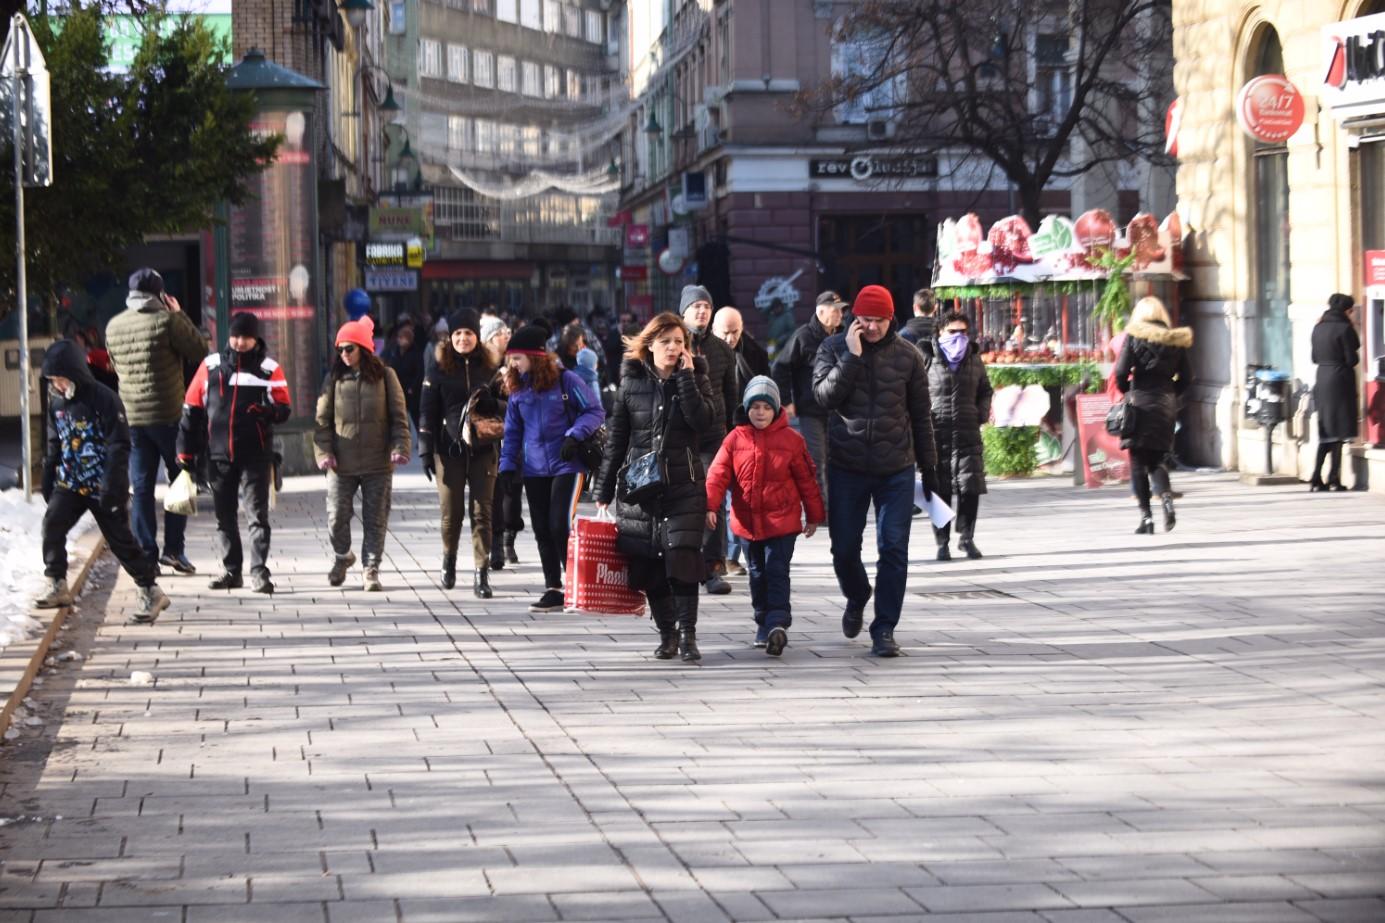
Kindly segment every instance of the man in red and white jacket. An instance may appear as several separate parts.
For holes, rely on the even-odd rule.
[[[273,426],[289,419],[291,408],[287,379],[278,363],[267,357],[256,315],[242,311],[231,318],[227,348],[204,359],[187,390],[178,435],[178,461],[184,468],[193,469],[205,462],[216,515],[218,547],[223,563],[223,573],[208,584],[212,589],[233,589],[243,586],[243,554],[238,521],[239,493],[244,483],[251,542],[251,587],[262,594],[275,591],[266,562],[270,545],[269,494],[274,459]]]

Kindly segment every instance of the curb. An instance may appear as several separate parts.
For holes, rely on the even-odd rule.
[[[0,709],[0,738],[10,728],[14,711],[30,692],[32,683],[61,627],[75,606],[69,606],[53,610],[52,620],[44,634],[37,640],[37,644],[22,674]],[[99,530],[93,529],[90,535],[95,538],[85,538],[79,542],[79,547],[86,547],[88,552],[70,585],[74,598],[82,592],[94,564],[106,551],[105,541]]]

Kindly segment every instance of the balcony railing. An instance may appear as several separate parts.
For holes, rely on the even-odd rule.
[[[588,196],[550,192],[511,201],[504,201],[483,196],[471,189],[444,187],[436,189],[434,218],[437,234],[444,239],[477,242],[530,243],[602,246],[617,246],[620,241],[620,228],[607,228],[607,217],[616,210],[613,196]]]

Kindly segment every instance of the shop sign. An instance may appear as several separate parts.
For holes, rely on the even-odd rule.
[[[1373,114],[1385,111],[1385,13],[1330,24],[1322,28],[1324,78],[1321,96],[1323,103],[1339,118]]]
[[[434,198],[430,195],[411,195],[381,194],[379,204],[369,209],[369,235],[372,239],[387,241],[406,241],[412,238],[420,238],[429,251],[434,248]]]
[[[1173,99],[1166,112],[1165,127],[1165,153],[1172,157],[1177,158],[1178,154],[1178,137],[1180,132],[1183,115],[1183,103],[1181,97]]]
[[[648,266],[641,264],[630,264],[620,267],[620,277],[623,282],[632,282],[643,281],[648,278]]]
[[[861,183],[871,180],[935,177],[939,174],[936,158],[903,156],[881,157],[863,155],[851,158],[813,159],[809,161],[810,179],[851,179]]]
[[[1099,487],[1106,483],[1128,480],[1130,475],[1129,453],[1120,447],[1120,437],[1109,434],[1105,428],[1105,418],[1114,402],[1110,393],[1080,394],[1076,398],[1076,419],[1084,482],[1088,488]]]
[[[419,287],[419,275],[416,271],[408,269],[382,268],[378,269],[368,268],[365,271],[365,287],[367,291],[376,292],[416,292]]]
[[[1236,116],[1243,130],[1254,139],[1267,143],[1280,143],[1286,141],[1302,126],[1306,111],[1303,96],[1284,75],[1262,75],[1252,79],[1241,88],[1236,100]]]
[[[1375,299],[1385,299],[1385,250],[1366,250],[1364,254],[1364,286],[1367,290],[1368,297]]]
[[[425,257],[425,248],[423,242],[420,238],[413,238],[405,243],[405,260],[406,266],[412,269],[418,269],[423,266]]]
[[[649,245],[650,237],[650,229],[648,224],[628,224],[625,231],[626,247],[635,249],[644,248]]]
[[[389,267],[404,268],[406,264],[406,246],[405,242],[371,241],[365,244],[365,262],[368,267]]]

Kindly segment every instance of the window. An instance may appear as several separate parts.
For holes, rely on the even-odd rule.
[[[1253,235],[1255,254],[1255,310],[1257,324],[1254,361],[1292,373],[1292,326],[1289,315],[1291,262],[1288,163],[1287,147],[1283,143],[1271,144],[1251,141],[1253,166],[1254,210]],[[1250,76],[1284,73],[1282,47],[1274,28],[1266,26]]]
[[[491,0],[471,0],[471,7],[474,12],[486,15],[491,15]]]
[[[552,99],[559,98],[562,93],[560,73],[560,69],[551,65],[544,65],[544,94],[545,98]]]
[[[566,34],[570,37],[579,38],[581,33],[581,12],[579,8],[569,5],[564,5],[563,10],[565,29]]]
[[[497,134],[497,128],[496,123],[490,120],[477,118],[475,122],[475,149],[478,154],[496,154]]]
[[[573,101],[581,101],[581,76],[576,70],[568,70],[566,73],[566,95],[568,100]]]
[[[562,22],[561,3],[557,0],[544,0],[544,31],[550,33],[562,33]]]
[[[541,97],[540,76],[539,64],[533,62],[522,62],[522,91],[524,96]]]
[[[497,126],[497,142],[499,155],[504,158],[513,158],[517,155],[518,141],[518,126],[503,123]]]
[[[447,147],[450,152],[465,152],[471,149],[474,142],[473,135],[472,120],[464,116],[448,116],[448,125]]]
[[[452,82],[463,83],[467,82],[468,58],[468,50],[465,46],[451,44],[447,45],[447,79]]]
[[[501,21],[512,23],[516,23],[518,20],[517,0],[496,0],[496,18]]]
[[[1058,124],[1066,115],[1071,105],[1072,89],[1072,77],[1067,64],[1068,39],[1066,35],[1041,35],[1036,36],[1035,59],[1035,101],[1036,131],[1040,137],[1048,137],[1054,125]]]
[[[388,8],[388,32],[392,35],[402,35],[407,33],[407,0],[395,0],[395,2],[390,2]]]
[[[589,42],[598,44],[602,42],[602,18],[599,12],[592,10],[586,10],[585,15],[586,39]]]
[[[518,93],[516,59],[507,55],[501,55],[497,57],[496,76],[496,88],[501,91],[511,93]]]
[[[441,44],[437,39],[420,39],[419,48],[419,77],[441,78],[443,73],[442,68],[442,57]]]
[[[476,86],[486,88],[493,88],[495,84],[492,53],[488,51],[478,50],[473,52],[472,61],[473,68],[472,81]]]
[[[881,77],[884,42],[867,37],[854,37],[846,39],[839,36],[833,40],[832,59],[833,77],[861,80],[863,90],[853,98],[835,106],[835,113],[839,124],[863,124],[870,118],[890,118],[903,88],[902,77]]]
[[[538,30],[542,29],[541,13],[542,5],[541,0],[519,0],[520,6],[520,24],[527,28]]]
[[[539,158],[542,136],[540,129],[536,126],[525,126],[522,130],[520,135],[522,156],[535,161]]]

